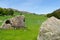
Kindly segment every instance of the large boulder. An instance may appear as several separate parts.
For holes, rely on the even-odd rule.
[[[2,28],[7,29],[11,28],[12,27],[17,29],[22,28],[26,27],[25,26],[25,19],[24,15],[20,15],[22,16],[17,16],[5,21],[2,26]]]
[[[22,16],[13,17],[15,18],[10,19],[12,27],[17,28],[24,28],[25,26],[25,19],[24,15],[20,15]]]
[[[60,40],[60,20],[54,17],[50,17],[52,18],[49,18],[41,25],[39,34],[37,38],[37,40]]]

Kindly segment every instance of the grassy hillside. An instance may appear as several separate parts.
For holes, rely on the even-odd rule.
[[[25,13],[24,16],[25,14],[25,18],[26,22],[25,22],[27,29],[14,30],[1,30],[0,28],[0,40],[36,40],[40,26],[44,20],[45,21],[47,18],[47,17],[43,15],[30,14]],[[1,25],[3,22],[3,21],[12,17],[15,17],[13,16],[0,16],[0,27]],[[19,13],[17,12],[15,12],[15,15],[19,15]]]

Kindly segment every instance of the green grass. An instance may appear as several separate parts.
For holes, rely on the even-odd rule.
[[[26,19],[25,26],[28,28],[26,29],[14,30],[4,30],[0,29],[0,40],[36,40],[37,38],[37,37],[39,30],[40,26],[44,20],[45,21],[47,18],[47,17],[43,15],[39,15],[29,14],[24,14],[25,16],[25,21]],[[14,16],[0,16],[0,20],[2,20],[2,22],[0,22],[0,27],[1,25],[4,21],[5,20],[10,18]],[[19,15],[17,12],[16,15]]]

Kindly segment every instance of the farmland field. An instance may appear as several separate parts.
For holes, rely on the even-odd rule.
[[[36,40],[37,38],[37,34],[38,36],[39,29],[42,23],[43,22],[48,18],[44,15],[40,15],[32,14],[24,14],[25,16],[25,21],[26,19],[25,24],[25,26],[28,28],[26,29],[13,30],[6,30],[0,29],[0,40]],[[9,19],[10,18],[15,17],[13,16],[0,16],[0,27],[4,21],[5,20]],[[19,15],[16,11],[15,14],[15,15]]]

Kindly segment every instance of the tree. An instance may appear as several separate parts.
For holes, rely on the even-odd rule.
[[[14,10],[10,8],[8,9],[9,15],[13,15],[14,14]]]
[[[6,9],[8,8],[0,8],[0,15],[4,16],[5,15],[14,15],[14,10],[10,8]]]
[[[0,14],[1,16],[3,12],[3,8],[0,8]]]
[[[8,10],[5,8],[4,7],[2,14],[3,15],[8,15]]]

